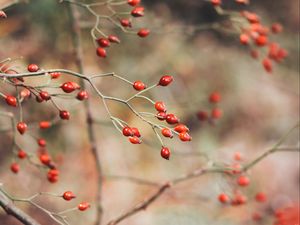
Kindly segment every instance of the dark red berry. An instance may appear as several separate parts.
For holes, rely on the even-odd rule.
[[[167,160],[169,160],[171,152],[170,152],[169,148],[165,147],[162,147],[161,152],[161,157]]]
[[[105,48],[110,46],[110,41],[108,39],[104,38],[100,38],[96,40],[98,44],[100,47]]]
[[[17,129],[22,136],[26,131],[27,129],[27,124],[23,122],[19,122],[17,125]]]
[[[162,76],[158,84],[158,85],[162,86],[166,86],[170,84],[173,80],[173,77],[168,75],[164,75],[166,76]]]
[[[87,99],[88,97],[88,92],[84,90],[80,91],[79,91],[76,97],[77,99],[81,101]]]
[[[146,86],[143,82],[139,81],[135,81],[133,85],[134,89],[138,91],[144,90],[146,87]]]
[[[65,191],[67,192],[64,192],[62,196],[64,200],[69,201],[76,197],[73,192],[69,191]]]
[[[150,34],[150,30],[145,28],[141,28],[137,33],[138,36],[143,38],[148,36]]]
[[[173,114],[168,114],[167,113],[166,118],[167,123],[171,124],[175,124],[179,122],[179,119]]]
[[[67,82],[63,83],[60,87],[65,93],[69,93],[73,92],[76,88],[72,82]]]
[[[96,50],[97,55],[100,57],[105,58],[107,55],[106,50],[104,48],[100,47],[99,46]]]
[[[70,116],[70,113],[69,112],[65,110],[61,110],[59,113],[60,118],[64,120],[69,120]]]
[[[13,96],[7,95],[5,98],[7,104],[11,106],[16,107],[17,105],[17,99]]]
[[[172,131],[168,128],[163,128],[161,131],[162,135],[165,137],[172,138],[173,136]]]
[[[38,65],[34,64],[29,64],[27,68],[29,72],[37,72],[39,69]]]

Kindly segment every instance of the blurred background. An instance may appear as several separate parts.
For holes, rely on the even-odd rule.
[[[197,0],[143,0],[146,10],[146,17],[132,21],[134,27],[147,27],[153,32],[145,39],[121,32],[116,28],[106,28],[119,36],[123,43],[109,48],[107,59],[97,57],[88,25],[94,19],[81,10],[83,24],[82,33],[85,73],[93,75],[112,71],[132,81],[141,80],[148,84],[156,83],[163,74],[173,75],[175,80],[169,87],[154,89],[149,95],[152,99],[165,101],[169,110],[177,115],[190,127],[193,142],[183,143],[176,138],[164,141],[172,152],[171,160],[167,161],[160,157],[160,144],[150,128],[120,104],[108,104],[113,114],[141,130],[145,143],[140,145],[132,145],[109,123],[109,119],[99,98],[91,97],[93,116],[100,122],[94,126],[105,178],[103,189],[104,224],[155,192],[155,187],[140,185],[124,180],[110,179],[109,175],[130,176],[160,182],[176,178],[213,162],[221,165],[233,163],[234,152],[241,152],[244,163],[250,161],[277,142],[281,136],[299,121],[299,7],[299,1],[267,1],[252,0],[249,6],[236,6],[233,1],[225,1],[225,8],[238,10],[247,9],[259,14],[263,24],[270,25],[274,22],[282,23],[284,29],[282,33],[272,38],[289,51],[289,57],[281,64],[274,64],[274,71],[271,75],[264,71],[260,61],[252,59],[247,48],[239,44],[239,35],[209,30],[193,31],[192,27],[222,20],[208,2]],[[219,203],[217,198],[220,192],[232,193],[234,188],[232,180],[217,174],[205,176],[182,183],[169,190],[147,209],[125,220],[120,224],[166,225],[219,225],[254,224],[251,217],[254,212],[263,212],[263,219],[259,224],[274,224],[272,211],[299,202],[299,153],[282,152],[271,155],[248,172],[252,183],[241,191],[248,197],[248,203],[240,207],[224,206]],[[92,224],[96,215],[95,199],[97,188],[95,164],[89,148],[83,105],[75,100],[61,100],[57,102],[72,113],[70,122],[63,122],[42,133],[32,130],[33,136],[44,136],[48,142],[48,151],[55,158],[61,172],[59,183],[51,184],[46,180],[44,172],[23,161],[18,175],[12,174],[9,169],[12,158],[10,133],[0,133],[0,181],[9,192],[16,196],[26,197],[40,191],[58,193],[71,190],[78,196],[73,202],[66,202],[60,199],[41,197],[39,202],[51,210],[60,211],[74,206],[82,200],[91,202],[92,208],[84,213],[75,211],[68,214],[70,224]],[[12,63],[24,71],[28,63],[37,63],[42,69],[59,68],[76,70],[70,33],[71,27],[66,4],[60,4],[55,0],[31,1],[27,4],[16,5],[6,10],[8,18],[0,21],[0,60],[10,57],[18,60]],[[24,121],[33,122],[54,118],[57,113],[50,103],[37,104],[32,101],[24,104]],[[135,93],[132,87],[112,78],[96,80],[97,87],[108,95],[125,98]],[[207,97],[214,91],[221,92],[222,100],[219,105],[224,115],[212,125],[197,119],[197,112],[212,109]],[[35,208],[25,204],[17,204],[44,225],[55,224],[52,220]],[[37,149],[34,138],[26,134],[18,138],[18,142],[26,151],[34,153]],[[265,204],[257,204],[253,198],[258,191],[266,192],[268,200]],[[283,145],[294,146],[299,143],[299,128],[288,139]],[[141,111],[153,111],[153,107],[142,101],[135,101],[133,105]],[[0,212],[0,224],[19,224],[16,220]],[[0,128],[10,126],[6,118],[0,118]],[[0,110],[19,113],[1,103]],[[9,89],[1,84],[0,89],[12,93],[14,89]],[[8,4],[9,0],[0,0],[0,6]],[[71,79],[63,76],[56,82],[61,82]],[[40,83],[41,79],[33,79],[34,84]]]

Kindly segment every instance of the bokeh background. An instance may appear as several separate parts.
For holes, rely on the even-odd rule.
[[[158,88],[150,92],[152,99],[165,101],[170,111],[174,112],[191,128],[192,142],[186,144],[174,139],[166,142],[172,151],[171,160],[167,161],[160,157],[160,145],[152,130],[126,109],[118,104],[109,104],[114,115],[139,128],[147,143],[138,146],[130,144],[110,123],[101,101],[96,96],[90,99],[93,105],[93,115],[100,122],[94,126],[104,174],[136,177],[158,182],[169,180],[211,163],[230,164],[235,152],[241,152],[244,162],[250,161],[272,145],[289,129],[299,121],[299,6],[299,1],[265,1],[253,0],[247,8],[258,13],[265,25],[280,21],[285,31],[274,38],[289,52],[289,56],[281,65],[275,65],[273,74],[266,73],[260,62],[251,58],[248,49],[239,45],[239,35],[210,30],[191,32],[191,27],[221,20],[208,2],[197,0],[143,0],[146,9],[146,17],[133,22],[135,27],[149,27],[153,32],[145,39],[122,33],[117,29],[111,30],[120,36],[122,44],[110,48],[106,59],[98,59],[88,28],[82,28],[85,74],[98,74],[112,71],[131,80],[141,80],[149,84],[157,82],[162,74],[172,74],[176,80],[169,88]],[[246,205],[237,207],[223,207],[216,198],[220,192],[232,193],[232,181],[221,175],[207,175],[181,184],[169,190],[146,210],[127,219],[121,224],[166,225],[216,225],[255,224],[251,219],[252,213],[257,211],[266,212],[261,224],[273,224],[272,210],[299,202],[299,154],[286,152],[273,154],[250,170],[251,185],[243,190],[250,200]],[[58,102],[73,113],[70,122],[63,122],[40,134],[49,141],[48,150],[57,162],[61,171],[60,182],[51,185],[45,178],[45,173],[27,163],[22,163],[19,175],[12,174],[9,169],[12,158],[10,134],[0,133],[0,181],[10,193],[16,196],[29,196],[40,191],[60,193],[71,189],[77,196],[73,203],[54,198],[41,198],[40,202],[50,209],[60,211],[85,200],[92,203],[91,209],[83,213],[75,211],[68,214],[70,224],[92,224],[95,218],[96,173],[94,160],[89,149],[83,104],[75,101],[63,101]],[[22,72],[28,63],[37,63],[43,68],[55,68],[76,69],[70,33],[71,28],[66,5],[53,0],[32,1],[27,4],[20,4],[6,10],[9,19],[0,21],[0,59],[10,58],[21,58],[15,62]],[[108,221],[155,192],[155,188],[107,177],[104,182],[103,191],[104,222]],[[199,110],[207,110],[211,108],[207,98],[212,91],[219,91],[222,96],[221,107],[224,115],[213,125],[199,122],[196,115]],[[28,104],[24,108],[25,120],[33,122],[53,118],[57,113],[50,104]],[[134,93],[131,87],[111,78],[97,80],[96,85],[107,94],[123,98]],[[25,204],[17,204],[44,225],[55,224],[52,220],[35,208]],[[26,151],[35,153],[37,147],[32,137],[25,135],[17,140]],[[258,190],[267,193],[268,203],[256,204],[253,197]],[[0,211],[0,224],[20,224],[15,220]],[[295,146],[299,141],[299,130],[296,130],[284,144]],[[149,105],[136,101],[135,106],[141,110],[153,110]],[[224,2],[227,9],[242,9],[229,0]],[[0,118],[0,128],[10,125],[6,119]],[[82,22],[88,22],[91,18],[83,13]],[[12,110],[1,104],[1,110]],[[9,0],[1,0],[0,5],[5,5]],[[0,89],[11,91],[1,84]],[[62,77],[59,81],[65,81],[68,77]],[[33,80],[37,83],[42,80]]]

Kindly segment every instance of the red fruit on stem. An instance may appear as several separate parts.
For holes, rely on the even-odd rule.
[[[143,82],[139,81],[135,81],[133,85],[133,88],[138,91],[144,90],[146,87],[146,86]]]
[[[138,36],[142,38],[146,37],[150,34],[150,30],[145,28],[141,28],[137,33]]]
[[[270,59],[269,58],[265,58],[262,62],[263,66],[266,71],[266,72],[271,73],[273,69],[272,63]]]
[[[27,157],[27,153],[24,151],[20,149],[18,152],[18,158],[23,159]]]
[[[138,137],[134,136],[130,137],[129,136],[129,141],[133,144],[141,144],[142,142]]]
[[[76,97],[77,99],[81,101],[87,99],[88,99],[88,92],[84,90],[80,91],[79,91]]]
[[[249,43],[250,38],[249,37],[247,34],[241,34],[240,37],[240,43],[244,45],[248,45]]]
[[[250,181],[251,180],[247,177],[242,175],[243,176],[238,177],[237,181],[238,185],[244,187],[249,185]]]
[[[97,55],[100,57],[105,58],[107,55],[106,50],[104,48],[98,47],[96,50]]]
[[[64,200],[69,201],[73,199],[73,198],[77,198],[76,197],[73,192],[69,191],[65,191],[67,192],[64,192],[62,196]]]
[[[169,160],[171,152],[170,152],[169,148],[165,147],[162,147],[161,152],[161,157],[167,160]]]
[[[69,120],[70,118],[70,113],[69,112],[65,110],[61,110],[60,112],[59,110],[59,115],[61,119],[65,120]]]
[[[173,114],[167,114],[166,117],[166,122],[169,124],[175,124],[179,122],[179,119]]]
[[[110,41],[108,39],[104,38],[100,38],[96,40],[98,44],[100,47],[105,48],[110,46]]]
[[[50,94],[46,91],[41,91],[39,94],[42,100],[43,100],[47,101],[51,99],[51,98]]]
[[[69,93],[73,92],[76,88],[72,82],[67,82],[63,83],[60,87],[65,93]]]
[[[61,73],[59,72],[52,72],[51,74],[50,72],[51,79],[56,79],[60,77],[61,75]]]
[[[46,129],[50,128],[51,124],[49,121],[43,121],[39,122],[39,128],[42,129]]]
[[[211,93],[209,97],[209,101],[212,103],[217,103],[221,101],[221,96],[219,92],[214,92],[212,93]]]
[[[173,136],[172,131],[168,128],[163,128],[161,131],[161,132],[164,137],[173,138]]]
[[[141,137],[141,135],[138,129],[139,128],[132,127],[131,130],[133,134],[133,136],[137,137]]]
[[[129,136],[133,136],[133,132],[131,128],[127,126],[125,126],[122,130],[123,135],[128,137]]]
[[[121,18],[120,23],[123,27],[132,27],[131,21],[127,19],[122,19]]]
[[[144,16],[144,7],[137,7],[135,8],[131,11],[131,15],[134,17],[140,17]]]
[[[166,119],[167,114],[164,112],[158,112],[156,115],[156,117],[159,118],[157,119],[162,121]]]
[[[46,140],[41,138],[37,140],[38,145],[41,147],[45,147],[46,145]]]
[[[78,209],[81,211],[84,211],[90,207],[90,204],[86,202],[83,202],[78,205]]]
[[[211,117],[214,119],[218,119],[222,117],[222,111],[218,108],[214,108],[211,112]]]
[[[18,173],[20,169],[20,167],[18,163],[15,162],[11,164],[10,168],[13,173]]]
[[[228,195],[227,195],[223,193],[222,193],[218,196],[218,200],[222,203],[224,203],[224,204],[229,202],[229,199]]]
[[[268,43],[268,39],[267,36],[263,35],[259,35],[261,36],[258,36],[255,40],[256,45],[259,46],[264,46]]]
[[[38,65],[34,64],[29,64],[27,68],[29,72],[37,72],[39,69]]]
[[[115,43],[119,44],[120,42],[119,38],[118,37],[114,35],[110,35],[109,37],[108,35],[108,39],[111,43]]]
[[[211,0],[211,3],[213,6],[217,6],[221,5],[221,0]]]
[[[159,101],[154,103],[156,104],[154,105],[155,109],[159,112],[166,112],[166,107],[164,103],[165,102]]]
[[[132,6],[135,6],[139,4],[141,0],[127,0],[127,3]]]
[[[20,134],[22,135],[26,132],[27,128],[27,124],[23,122],[19,122],[17,125],[17,129]]]
[[[11,106],[16,107],[17,105],[17,99],[13,96],[7,95],[5,98],[7,104]]]
[[[258,192],[255,197],[256,201],[259,202],[265,202],[267,199],[266,194],[262,192]]]
[[[189,130],[189,129],[186,125],[182,124],[177,124],[179,125],[175,126],[174,130],[179,133],[186,132],[190,131]]]
[[[49,165],[49,164],[51,161],[51,159],[49,155],[45,153],[44,153],[40,155],[39,158],[41,163],[45,165]]]
[[[192,137],[188,134],[190,133],[184,132],[180,133],[179,136],[180,140],[184,142],[191,141],[192,139]]]
[[[162,86],[166,86],[170,84],[173,80],[173,77],[168,75],[164,75],[166,76],[162,76],[158,84],[158,85]]]

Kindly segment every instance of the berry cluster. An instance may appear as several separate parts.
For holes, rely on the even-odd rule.
[[[143,17],[145,11],[144,7],[140,6],[141,0],[128,0],[117,2],[108,0],[104,2],[95,3],[87,4],[78,2],[74,3],[73,1],[65,0],[63,1],[68,2],[77,5],[81,6],[87,10],[91,15],[95,17],[96,21],[92,29],[91,30],[91,34],[94,40],[97,47],[96,52],[97,56],[103,58],[107,58],[107,49],[113,44],[118,44],[121,42],[119,37],[114,34],[107,34],[100,25],[100,20],[105,20],[109,22],[113,26],[120,28],[123,32],[131,34],[137,35],[142,38],[146,37],[150,34],[150,30],[146,28],[133,29],[132,18],[136,18]],[[101,13],[98,12],[98,8],[101,8]],[[122,6],[123,6],[124,11],[120,11]],[[129,11],[127,6],[132,7]],[[103,12],[103,9],[106,9],[106,12]]]
[[[229,20],[231,21],[233,29],[237,29],[237,31],[240,35],[239,37],[241,45],[249,46],[251,56],[256,59],[261,58],[260,59],[265,70],[269,73],[271,73],[273,69],[273,65],[272,61],[279,63],[288,56],[288,52],[277,43],[270,40],[271,35],[274,35],[282,32],[283,28],[281,24],[277,23],[273,23],[270,27],[263,25],[259,16],[255,13],[244,10],[240,11],[240,15],[224,10],[220,8],[222,1],[220,0],[211,0],[211,3],[216,9],[219,14],[225,14],[229,16]],[[236,0],[236,3],[245,5],[249,3],[247,0]]]

